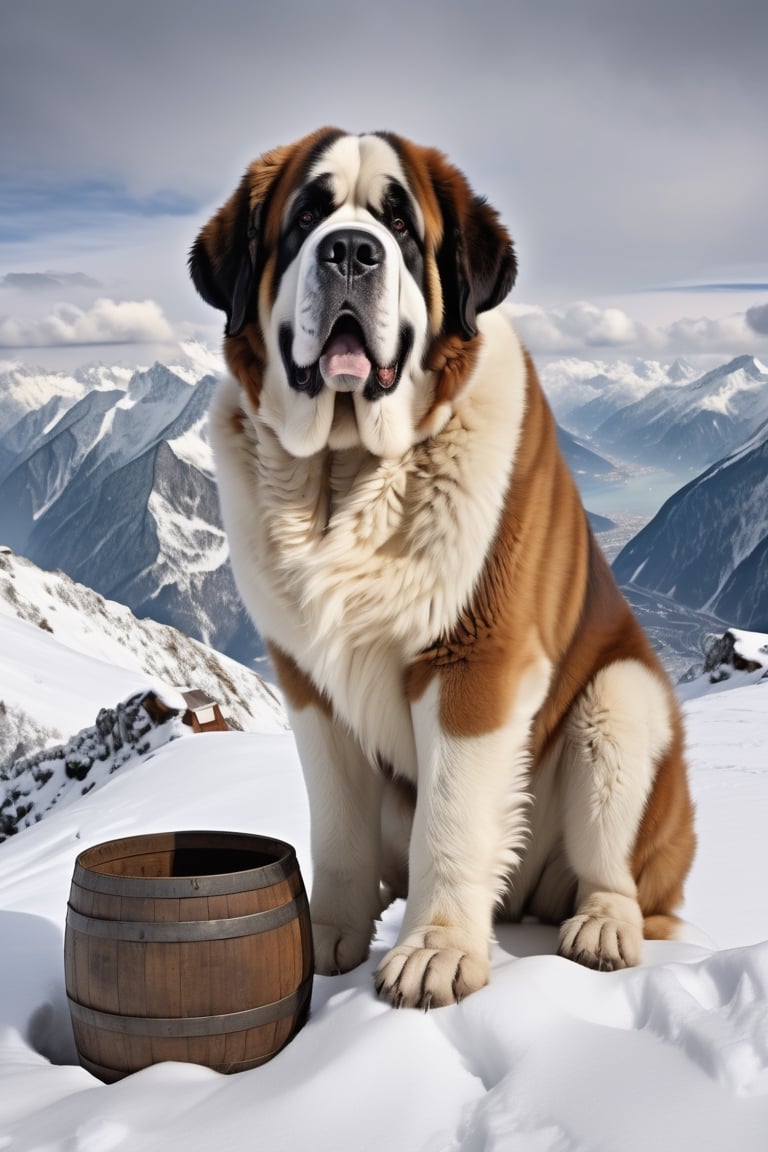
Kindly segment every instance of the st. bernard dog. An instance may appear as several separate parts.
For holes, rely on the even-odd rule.
[[[313,873],[311,908],[317,972],[342,973],[365,960],[384,900],[407,896],[400,938],[377,966],[376,989],[395,1005],[434,1007],[458,1001],[487,983],[494,914],[514,920],[528,914],[559,923],[559,954],[598,970],[638,964],[645,938],[670,938],[695,844],[679,713],[671,686],[593,539],[578,493],[557,445],[555,425],[532,365],[501,305],[516,276],[514,248],[496,213],[439,152],[388,133],[357,135],[326,128],[253,161],[234,194],[202,230],[190,253],[191,276],[204,300],[227,314],[224,347],[229,372],[212,407],[212,432],[221,505],[239,591],[269,649],[289,708],[309,795]]]

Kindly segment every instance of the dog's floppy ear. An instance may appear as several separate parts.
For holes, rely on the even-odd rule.
[[[285,174],[289,176],[303,155],[311,156],[314,150],[341,134],[339,129],[323,128],[293,145],[279,146],[263,154],[249,166],[237,190],[203,228],[190,252],[189,269],[195,287],[204,300],[227,315],[226,336],[237,336],[251,317],[254,295],[269,248],[276,244],[276,235],[269,235],[267,204]]]
[[[189,254],[189,269],[195,287],[204,300],[227,315],[226,336],[237,336],[248,320],[250,307],[262,264],[263,248],[261,234],[265,203],[274,185],[294,150],[293,146],[275,148],[265,153],[247,169],[236,191],[203,228]]]
[[[456,169],[449,169],[448,179],[445,174],[436,179],[436,190],[443,218],[443,238],[437,253],[437,261],[444,299],[444,331],[460,333],[465,339],[472,339],[477,333],[476,318],[479,313],[492,309],[506,297],[516,279],[517,263],[512,242],[497,213],[483,198],[473,194],[462,175]]]
[[[197,291],[208,304],[227,313],[225,335],[234,336],[241,331],[247,319],[255,281],[258,251],[261,203],[251,207],[251,186],[250,173],[246,173],[235,193],[201,230],[190,252],[189,261],[190,274]]]

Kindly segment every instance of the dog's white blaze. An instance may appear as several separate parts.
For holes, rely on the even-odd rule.
[[[322,153],[310,170],[309,179],[327,175],[332,179],[336,203],[350,201],[362,207],[369,203],[380,210],[387,186],[394,179],[409,193],[411,207],[421,237],[424,237],[424,218],[418,199],[414,196],[397,152],[386,140],[374,135],[354,136],[341,136]]]

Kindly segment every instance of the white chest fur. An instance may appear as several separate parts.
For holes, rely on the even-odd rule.
[[[413,735],[402,687],[403,670],[414,656],[450,629],[468,601],[496,531],[514,459],[524,411],[525,367],[519,343],[507,320],[498,311],[482,317],[483,346],[473,377],[444,430],[395,459],[379,459],[360,449],[321,452],[303,459],[290,456],[258,416],[235,419],[243,405],[236,382],[227,379],[220,387],[212,413],[212,432],[221,502],[237,585],[260,633],[290,654],[329,698],[369,753],[379,752],[408,773],[413,765]]]

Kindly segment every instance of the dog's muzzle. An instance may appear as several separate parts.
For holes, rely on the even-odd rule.
[[[289,384],[294,390],[316,397],[325,386],[339,392],[360,392],[370,401],[396,389],[403,365],[414,341],[411,327],[397,325],[397,274],[393,265],[398,257],[387,251],[387,243],[370,228],[345,226],[325,231],[307,253],[296,314],[300,330],[299,347],[306,350],[299,364],[294,358],[294,326],[287,322],[280,327],[280,348]]]

